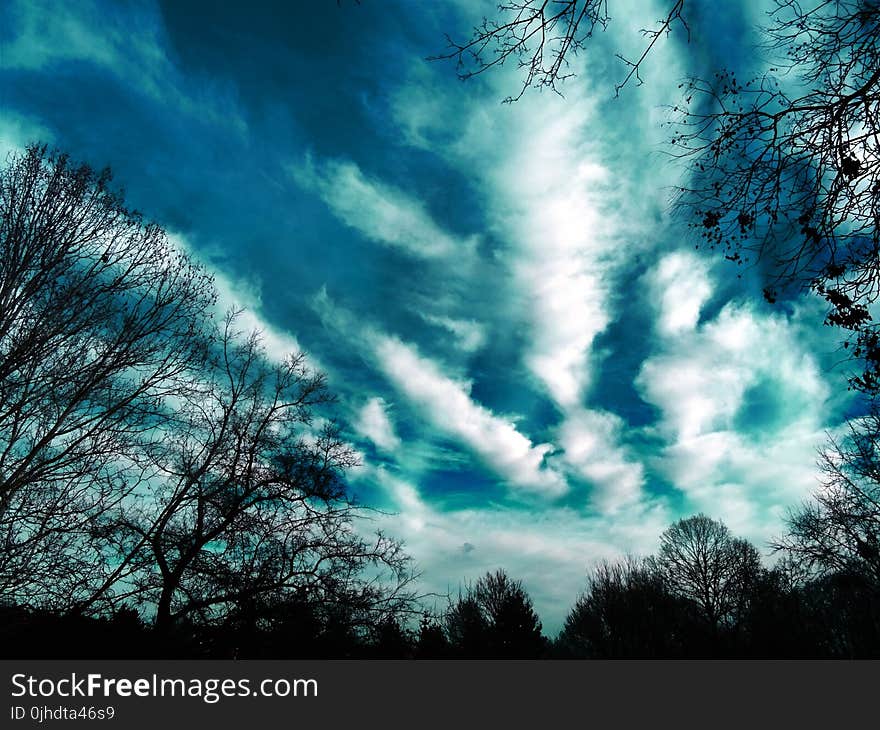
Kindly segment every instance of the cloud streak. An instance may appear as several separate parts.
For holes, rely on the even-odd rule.
[[[439,432],[455,439],[512,487],[553,497],[559,496],[567,490],[565,479],[545,463],[545,458],[552,448],[549,444],[535,444],[518,430],[512,422],[495,414],[472,398],[470,382],[448,376],[436,362],[421,354],[415,346],[357,321],[352,314],[331,302],[325,291],[315,298],[313,306],[326,324],[350,335],[355,331],[362,351],[396,391],[402,396]]]
[[[395,428],[388,413],[388,404],[380,397],[372,397],[360,409],[353,423],[355,429],[362,435],[369,439],[375,446],[384,451],[393,453],[400,447],[401,441],[395,432]]]
[[[436,364],[418,353],[415,348],[392,337],[383,336],[376,341],[375,354],[379,368],[396,388],[418,407],[435,427],[456,438],[475,453],[511,485],[550,496],[559,496],[568,489],[562,476],[545,466],[545,457],[552,448],[549,444],[534,444],[509,421],[497,416],[470,398],[470,383],[455,380],[445,375]]]
[[[612,174],[587,131],[596,120],[595,103],[577,90],[566,99],[551,98],[539,104],[518,104],[501,114],[480,104],[467,115],[459,137],[445,152],[449,157],[482,177],[486,192],[488,225],[505,245],[498,253],[509,273],[512,293],[524,305],[522,315],[530,336],[521,355],[524,364],[560,411],[561,420],[553,432],[561,450],[556,459],[557,467],[573,480],[592,484],[591,506],[609,512],[640,498],[645,472],[635,455],[622,443],[626,425],[616,414],[588,405],[598,360],[593,346],[615,318],[614,293],[620,274],[622,240],[634,227],[615,210],[628,208],[614,193]],[[420,145],[432,139],[430,113],[414,111],[411,103],[431,106],[437,102],[428,95],[414,91],[410,106],[400,116],[409,139]],[[637,246],[629,240],[626,246],[631,250]]]
[[[422,202],[397,188],[366,176],[355,162],[344,160],[317,161],[309,155],[303,164],[288,168],[294,179],[303,188],[316,192],[331,210],[342,222],[358,231],[369,240],[389,247],[398,249],[416,257],[428,259],[468,255],[475,245],[475,238],[458,238],[442,229],[434,220]]]

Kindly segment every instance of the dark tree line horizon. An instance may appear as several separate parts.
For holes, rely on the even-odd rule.
[[[880,593],[876,579],[877,553],[855,547],[859,559],[847,562],[845,567],[807,568],[814,558],[791,547],[772,569],[762,565],[755,545],[733,536],[723,523],[700,514],[674,522],[662,535],[656,555],[601,563],[588,573],[584,592],[574,602],[557,637],[547,637],[524,584],[498,569],[459,589],[443,608],[423,611],[417,625],[412,619],[416,612],[389,614],[367,624],[355,620],[354,607],[340,601],[322,611],[299,596],[233,610],[214,623],[182,622],[172,631],[124,606],[105,616],[35,610],[0,603],[0,636],[6,658],[254,658],[463,659],[652,659],[759,658],[856,659],[880,657]],[[794,524],[792,538],[801,539]]]

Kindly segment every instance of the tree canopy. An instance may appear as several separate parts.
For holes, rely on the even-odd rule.
[[[185,254],[171,247],[163,230],[125,207],[121,194],[111,189],[111,176],[36,145],[11,158],[0,180],[0,600],[22,608],[103,617],[138,609],[163,632],[192,625],[217,625],[258,608],[270,617],[275,605],[306,604],[326,618],[334,607],[359,632],[413,611],[410,562],[399,542],[382,534],[371,535],[348,491],[344,474],[357,460],[326,411],[333,400],[322,374],[311,369],[303,352],[292,352],[277,363],[262,349],[259,333],[238,331],[235,311],[218,324],[212,316],[217,297],[210,276]]]

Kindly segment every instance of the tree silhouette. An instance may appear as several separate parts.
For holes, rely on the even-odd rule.
[[[483,19],[467,40],[457,41],[447,35],[448,49],[428,60],[454,60],[460,76],[464,81],[511,60],[523,70],[524,80],[518,93],[505,99],[507,103],[519,100],[528,88],[549,89],[559,94],[563,82],[570,77],[571,58],[584,50],[596,31],[604,31],[611,19],[608,0],[558,0],[554,2],[543,0],[508,0],[498,5],[496,17]],[[658,21],[655,28],[641,31],[648,41],[639,59],[631,60],[617,56],[629,70],[615,88],[617,93],[631,80],[641,81],[639,73],[643,63],[656,43],[678,24],[687,31],[687,25],[683,16],[684,0],[672,0],[666,17]]]
[[[774,547],[782,552],[797,574],[798,587],[815,640],[825,655],[854,658],[880,655],[880,551],[877,546],[880,529],[880,462],[877,455],[877,442],[880,431],[880,413],[876,401],[867,415],[850,422],[850,432],[844,439],[832,440],[819,458],[824,477],[822,485],[811,500],[790,514],[787,534],[775,542]]]
[[[846,658],[877,658],[880,654],[880,590],[864,574],[839,571],[809,581],[801,590],[814,640],[823,655]]]
[[[376,658],[396,659],[403,658],[410,658],[414,651],[414,642],[411,633],[394,617],[381,620],[373,629],[371,637],[369,656]]]
[[[364,530],[363,511],[349,496],[343,475],[356,459],[332,422],[322,417],[332,400],[322,374],[310,370],[301,352],[274,363],[268,358],[257,335],[237,332],[234,312],[219,326],[211,319],[215,296],[211,280],[196,264],[170,246],[162,229],[125,208],[121,196],[110,188],[111,174],[72,164],[66,156],[32,145],[0,172],[0,599],[24,625],[63,633],[66,613],[96,636],[146,635],[135,608],[154,625],[157,651],[183,656],[209,646],[223,655],[269,655],[266,638],[289,631],[292,617],[310,617],[312,651],[322,655],[346,655],[371,641],[387,654],[395,631],[417,609],[412,592],[410,561],[396,540]],[[213,631],[235,625],[239,641],[224,644]]]
[[[425,612],[420,620],[415,649],[416,658],[434,659],[447,657],[450,653],[450,648],[442,626],[430,613]]]
[[[674,523],[660,536],[660,548],[656,558],[656,565],[670,590],[699,608],[702,616],[713,633],[736,622],[746,607],[751,587],[761,574],[761,563],[757,550],[747,541],[733,537],[725,525],[700,514]]]
[[[449,642],[455,651],[467,657],[520,658],[535,658],[541,655],[545,648],[545,640],[541,633],[542,625],[535,611],[531,600],[519,581],[514,581],[502,570],[484,575],[449,607],[445,616],[445,627]]]
[[[489,635],[490,627],[489,622],[477,600],[473,595],[473,591],[470,587],[464,595],[460,595],[449,607],[444,616],[444,627],[449,644],[458,655],[465,658],[477,658],[487,656],[489,652]]]
[[[869,414],[850,423],[850,433],[845,439],[838,441],[832,439],[821,455],[820,464],[824,475],[823,484],[810,502],[791,514],[788,523],[788,533],[774,544],[776,548],[785,552],[800,563],[808,575],[827,577],[836,573],[860,575],[870,584],[880,587],[880,547],[877,540],[880,535],[880,458],[876,452],[880,433],[880,409],[875,405]]]
[[[760,658],[810,658],[824,655],[819,648],[818,634],[804,603],[800,585],[792,578],[785,560],[770,570],[762,570],[747,588],[746,598],[736,616],[736,623],[728,629],[726,652],[730,656]]]
[[[585,593],[579,598],[569,613],[557,642],[563,654],[576,657],[593,658],[630,658],[669,657],[682,655],[681,633],[684,614],[680,600],[668,590],[662,575],[650,561],[628,559],[622,562],[601,564],[590,575]]]
[[[233,606],[283,600],[293,593],[316,605],[328,603],[347,607],[352,613],[387,618],[409,605],[409,561],[398,543],[381,534],[366,540],[353,526],[357,508],[347,495],[342,473],[356,462],[354,455],[332,424],[315,427],[313,409],[330,401],[323,376],[308,369],[303,353],[292,354],[280,363],[269,363],[256,334],[245,336],[235,330],[234,312],[226,320],[197,388],[156,435],[148,453],[152,461],[153,478],[108,524],[116,550],[113,571],[89,602],[126,595],[153,608],[156,625],[164,631],[183,621],[210,623],[223,618]]]
[[[734,71],[723,70],[710,79],[693,79],[683,85],[685,100],[675,109],[680,115],[672,142],[679,155],[690,162],[691,179],[682,189],[679,204],[707,246],[722,250],[728,259],[741,265],[760,258],[770,278],[764,297],[775,302],[779,288],[811,288],[829,303],[827,323],[850,330],[854,354],[864,361],[863,372],[852,379],[853,386],[872,393],[880,388],[880,340],[868,308],[880,292],[877,192],[880,188],[880,70],[880,5],[859,0],[823,1],[809,8],[793,0],[779,0],[764,33],[775,67],[746,80]]]
[[[172,249],[161,229],[125,207],[121,195],[112,190],[110,173],[71,163],[68,157],[35,145],[12,157],[0,174],[0,537],[0,597],[24,605],[66,607],[98,577],[107,557],[95,525],[108,511],[120,506],[145,477],[139,454],[144,436],[162,416],[165,405],[187,392],[186,372],[199,368],[207,345],[199,335],[215,294],[209,277],[185,255]]]

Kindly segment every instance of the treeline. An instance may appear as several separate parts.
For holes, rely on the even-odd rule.
[[[777,563],[763,566],[756,547],[703,514],[678,521],[662,534],[656,555],[600,565],[590,574],[559,635],[548,639],[523,584],[501,571],[487,574],[438,606],[428,606],[414,592],[414,568],[399,542],[381,533],[368,535],[345,485],[345,473],[357,460],[330,416],[331,393],[301,353],[269,356],[256,333],[240,332],[236,311],[215,317],[217,295],[210,277],[188,256],[170,245],[163,231],[126,207],[107,172],[97,172],[37,145],[10,159],[0,176],[0,648],[6,657],[370,657],[405,658],[880,657],[880,462],[877,455],[880,411],[853,421],[848,438],[830,445],[821,459],[826,479],[814,500],[792,512],[787,533],[774,546]]]
[[[489,573],[451,598],[440,611],[425,612],[416,626],[399,614],[364,623],[353,608],[342,601],[320,607],[305,598],[293,598],[235,608],[215,623],[181,621],[169,632],[156,624],[146,625],[136,611],[124,608],[103,618],[8,608],[0,611],[0,642],[7,656],[37,657],[320,658],[473,659],[758,658],[867,658],[880,656],[880,590],[867,573],[853,570],[806,578],[791,555],[770,569],[761,565],[755,546],[734,537],[722,523],[700,515],[678,521],[663,533],[657,555],[600,564],[588,577],[586,588],[570,610],[560,633],[552,639],[542,634],[542,624],[524,587],[501,570]]]

